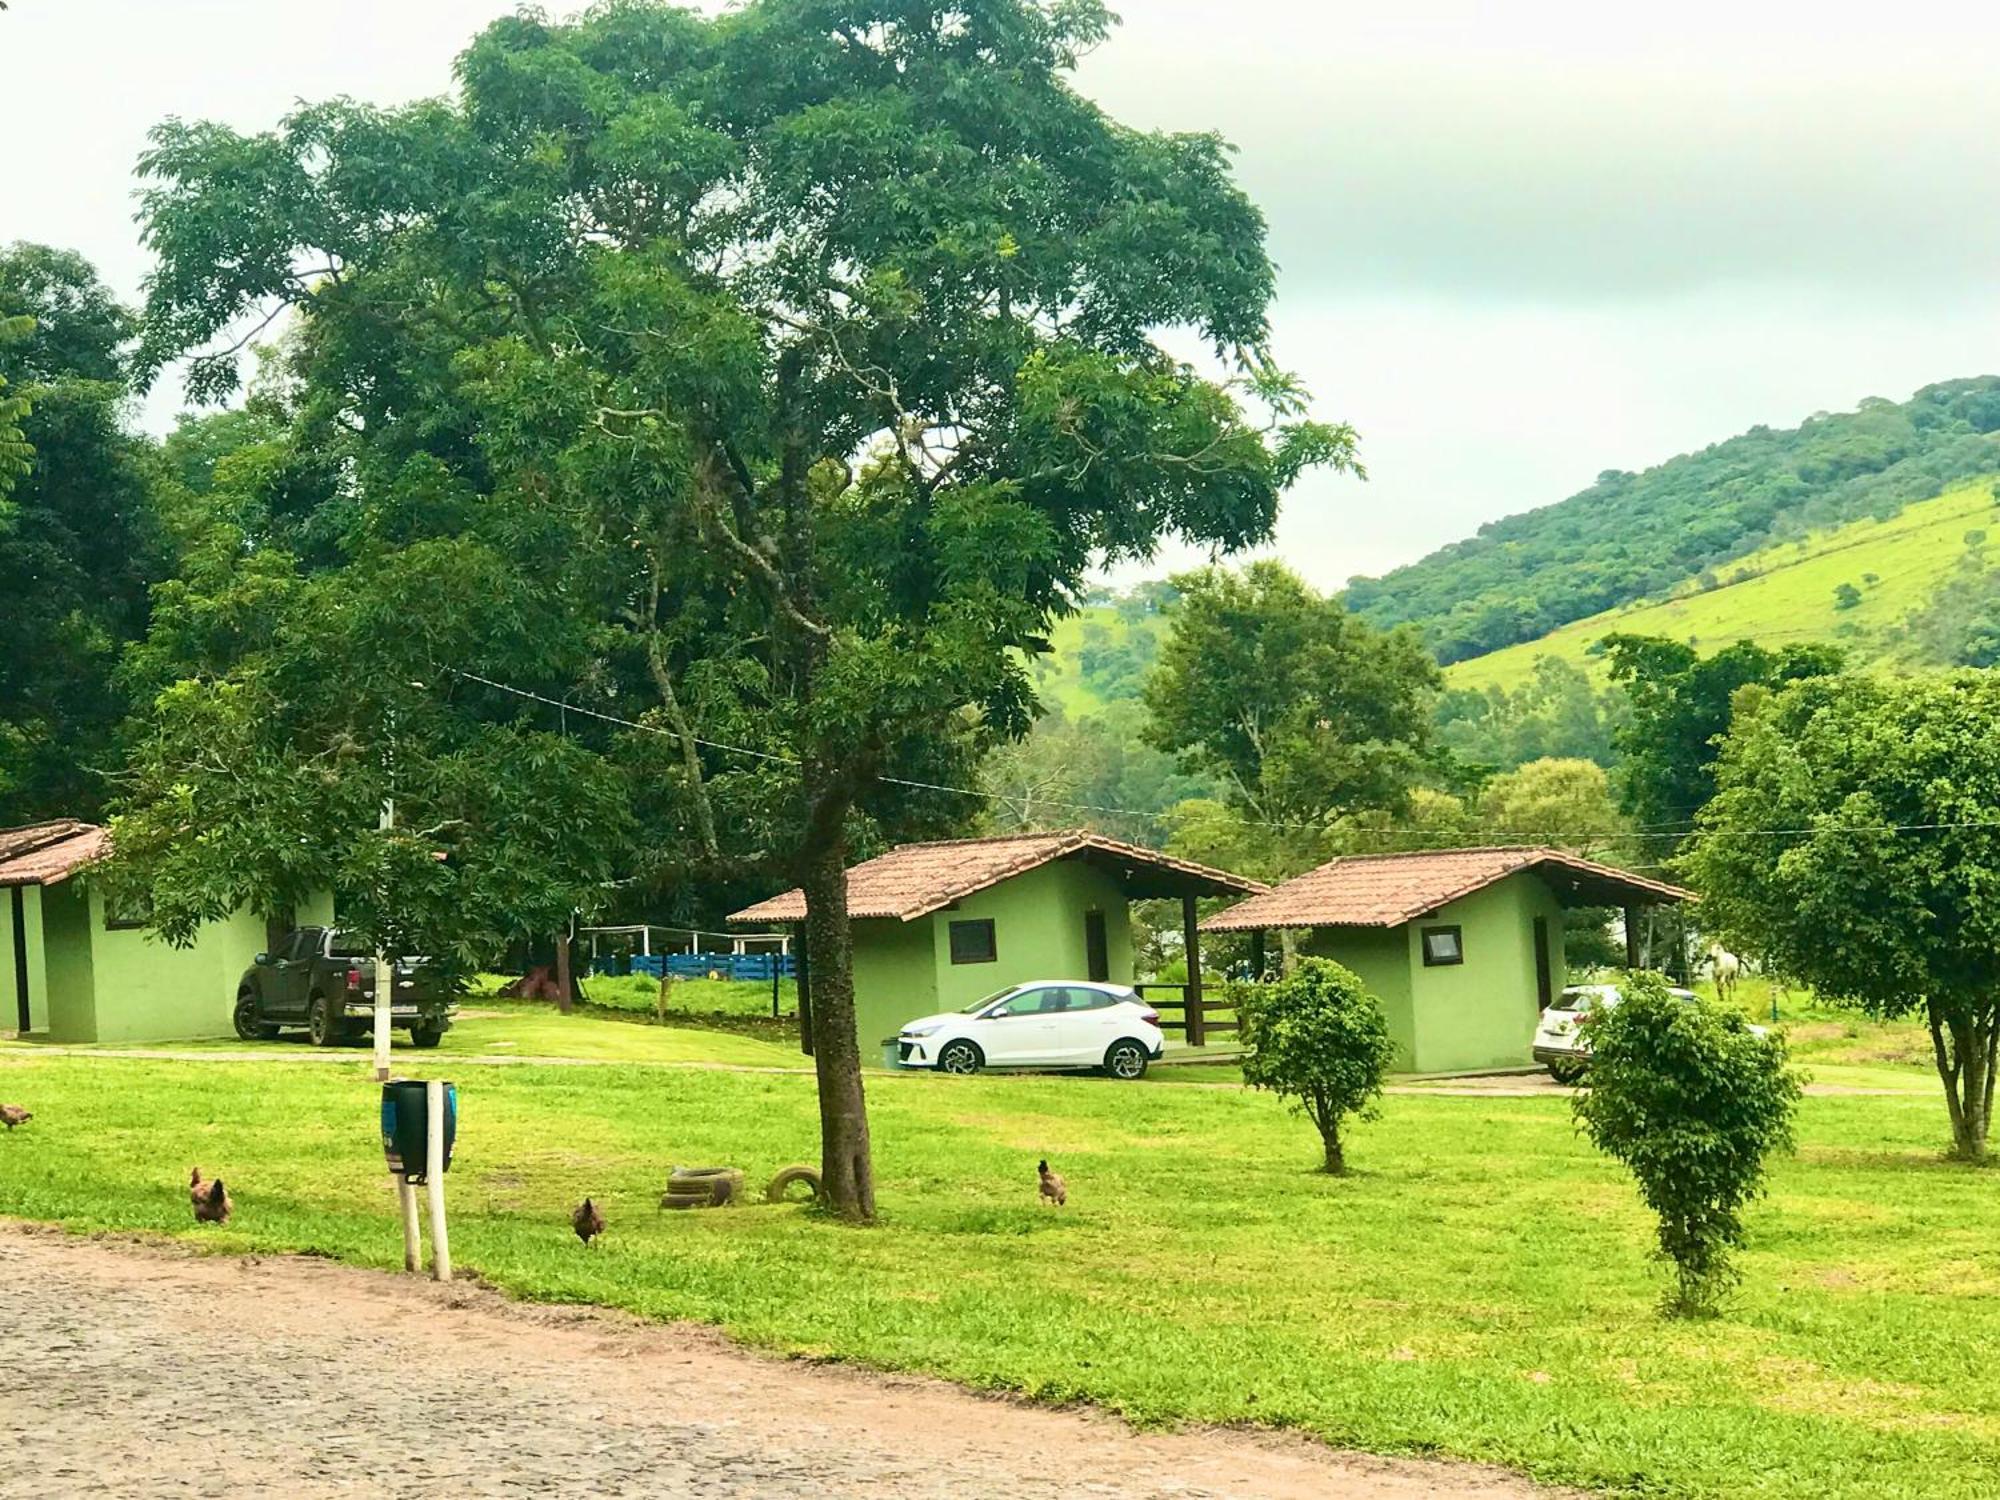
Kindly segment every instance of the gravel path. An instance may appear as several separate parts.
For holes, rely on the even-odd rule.
[[[978,1397],[942,1383],[776,1361],[737,1350],[710,1332],[595,1311],[515,1305],[484,1289],[365,1272],[314,1259],[201,1257],[175,1250],[79,1239],[21,1225],[0,1228],[0,1494],[155,1496],[539,1495],[695,1497],[1052,1497],[1350,1497],[1359,1500],[1546,1495],[1514,1477],[1470,1466],[1371,1459],[1285,1438],[1208,1430],[1142,1434],[1113,1419]]]

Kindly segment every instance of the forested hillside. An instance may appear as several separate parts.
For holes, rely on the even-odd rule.
[[[2000,376],[1932,384],[1902,404],[1871,398],[1853,412],[1815,416],[1794,429],[1759,428],[1637,474],[1607,470],[1592,487],[1557,504],[1499,520],[1409,566],[1351,582],[1345,598],[1351,608],[1376,624],[1418,623],[1440,661],[1448,664],[1539,637],[1563,625],[1675,588],[1749,554],[1858,517],[1890,518],[1906,504],[1939,495],[1956,481],[2000,470]]]

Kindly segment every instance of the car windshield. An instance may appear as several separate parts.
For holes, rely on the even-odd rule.
[[[1563,991],[1551,1009],[1577,1013],[1583,1013],[1595,1008],[1602,998],[1598,991],[1583,989]]]
[[[1016,992],[1020,986],[1009,986],[992,993],[961,1009],[958,1013],[965,1015],[977,1014],[996,1002]]]
[[[343,933],[335,932],[331,937],[328,948],[329,956],[337,958],[369,958],[373,956],[372,951],[357,941]]]

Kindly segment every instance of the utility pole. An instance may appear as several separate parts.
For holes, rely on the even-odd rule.
[[[390,1075],[391,1008],[393,999],[394,977],[392,965],[379,944],[375,952],[373,1006],[373,1049],[376,1078],[378,1082],[386,1082]],[[394,800],[389,798],[383,801],[378,827],[385,834],[394,827]]]

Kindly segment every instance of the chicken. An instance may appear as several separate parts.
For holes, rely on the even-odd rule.
[[[189,1194],[195,1220],[199,1223],[226,1224],[231,1214],[233,1206],[223,1182],[220,1178],[205,1182],[198,1166],[191,1170]]]
[[[595,1206],[590,1198],[586,1197],[573,1213],[571,1222],[575,1233],[586,1246],[594,1237],[603,1233],[606,1227],[604,1216]]]
[[[0,1104],[0,1122],[10,1132],[15,1128],[28,1122],[33,1118],[32,1113],[18,1105],[10,1104]]]
[[[1061,1175],[1051,1171],[1046,1160],[1038,1162],[1039,1191],[1041,1199],[1048,1201],[1059,1207],[1066,1204],[1067,1196],[1066,1182]]]

